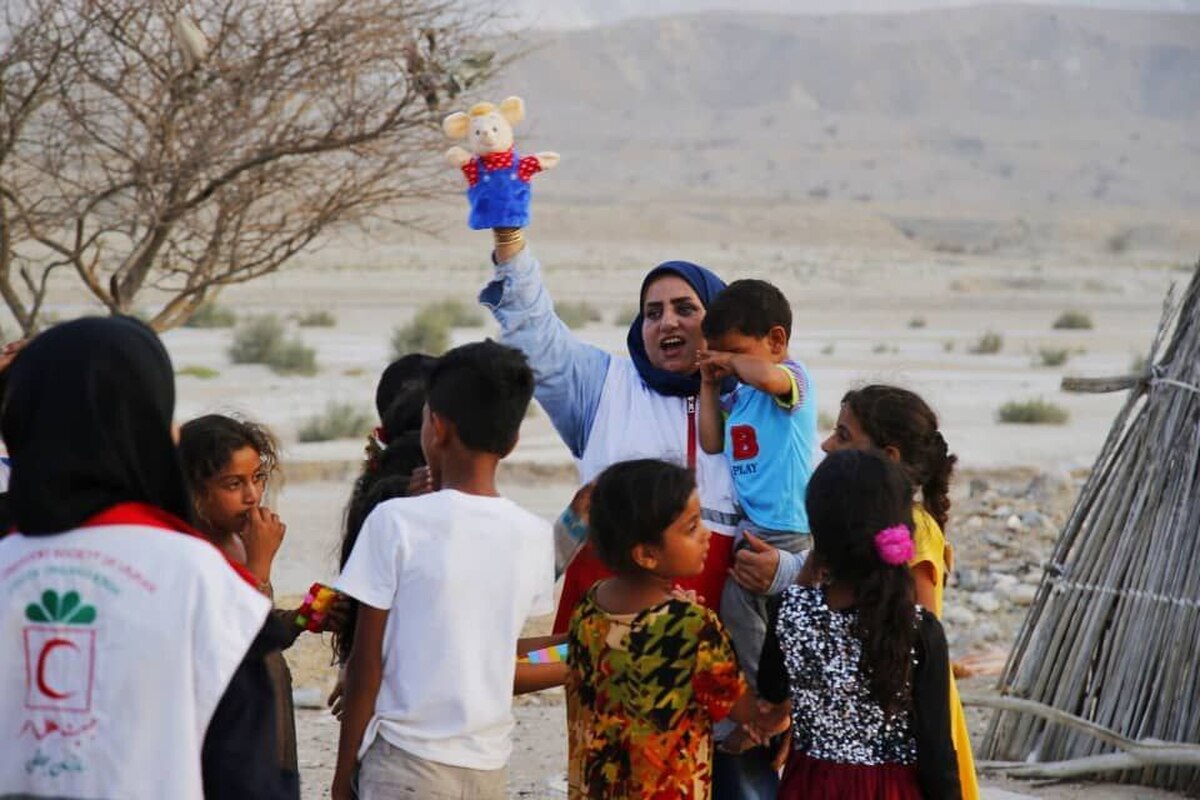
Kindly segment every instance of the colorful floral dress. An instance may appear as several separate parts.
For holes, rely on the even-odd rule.
[[[726,717],[746,689],[730,642],[714,611],[675,598],[632,615],[609,614],[596,603],[594,587],[578,606],[571,620],[568,651],[569,798],[632,798],[652,800],[707,800],[711,795],[712,723]]]

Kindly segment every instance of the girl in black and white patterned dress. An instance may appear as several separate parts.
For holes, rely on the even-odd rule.
[[[814,543],[814,566],[824,577],[821,587],[791,586],[774,605],[758,676],[759,696],[772,703],[783,703],[791,718],[792,744],[778,797],[811,800],[937,800],[960,797],[948,704],[949,663],[943,630],[935,617],[915,604],[915,589],[906,562],[913,552],[910,486],[899,467],[880,454],[858,451],[831,453],[814,473],[807,489],[807,507]]]

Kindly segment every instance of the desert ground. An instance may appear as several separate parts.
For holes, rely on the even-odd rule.
[[[946,437],[961,460],[949,533],[959,558],[947,598],[946,624],[953,656],[998,668],[1023,617],[1054,539],[1124,396],[1064,394],[1058,387],[1063,375],[1123,375],[1149,347],[1168,289],[1190,275],[1186,260],[1157,252],[1116,256],[1085,244],[1033,256],[939,252],[858,220],[848,223],[854,236],[820,218],[797,216],[796,228],[815,232],[761,241],[737,222],[714,224],[715,238],[680,235],[679,210],[646,209],[662,216],[664,233],[619,234],[635,223],[628,211],[548,207],[528,234],[555,299],[593,302],[605,318],[576,331],[583,340],[615,353],[624,351],[625,317],[634,304],[641,274],[660,259],[687,258],[709,265],[728,278],[760,275],[781,284],[793,304],[796,319],[791,348],[813,373],[824,426],[836,415],[840,396],[848,387],[868,381],[898,382],[922,393],[938,410]],[[276,567],[275,586],[281,595],[300,595],[313,580],[333,580],[343,508],[363,451],[361,439],[300,444],[296,429],[335,400],[370,410],[375,381],[389,357],[390,332],[427,303],[447,298],[470,302],[491,274],[488,235],[459,230],[447,205],[445,226],[437,237],[370,231],[329,245],[288,272],[226,292],[220,302],[243,316],[327,310],[337,317],[335,327],[296,329],[317,354],[319,373],[313,377],[281,377],[257,365],[232,365],[227,354],[231,330],[177,329],[164,336],[179,376],[179,419],[210,411],[238,412],[269,424],[284,439],[284,480],[273,498],[289,527]],[[337,724],[322,707],[335,678],[326,641],[308,636],[288,654],[294,670],[304,798],[327,797],[336,748]],[[512,797],[561,798],[565,765],[564,705],[561,690],[519,699],[511,781]],[[542,411],[533,411],[522,431],[521,443],[502,471],[503,491],[549,520],[556,516],[576,487],[571,459]],[[1156,792],[1128,787],[1042,786],[988,779],[988,797],[1163,797]],[[1010,425],[995,420],[1001,403],[1039,398],[1054,402],[1071,413],[1064,425]],[[1089,330],[1054,330],[1052,324],[1065,309],[1086,313],[1094,324]],[[490,320],[483,327],[453,331],[456,343],[497,334]],[[1003,339],[999,353],[980,354],[971,349],[987,331]],[[1038,366],[1041,347],[1067,350],[1065,365]],[[989,691],[995,675],[965,681],[964,692]],[[204,379],[186,374],[191,367],[206,367],[218,374]],[[983,734],[985,714],[972,710],[974,733]],[[549,619],[531,620],[530,630],[545,630]]]

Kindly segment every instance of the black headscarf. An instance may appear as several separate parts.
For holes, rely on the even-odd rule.
[[[17,357],[10,369],[7,398],[0,425],[12,462],[10,497],[12,520],[18,530],[29,535],[45,535],[74,529],[94,515],[120,502],[145,502],[189,522],[191,510],[177,450],[171,436],[175,400],[173,371],[169,356],[155,333],[139,321],[126,317],[80,319],[55,326],[35,338]]]

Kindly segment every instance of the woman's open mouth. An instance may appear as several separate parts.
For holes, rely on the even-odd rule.
[[[682,336],[669,336],[659,341],[659,346],[660,350],[665,357],[669,359],[682,356],[687,343]]]

